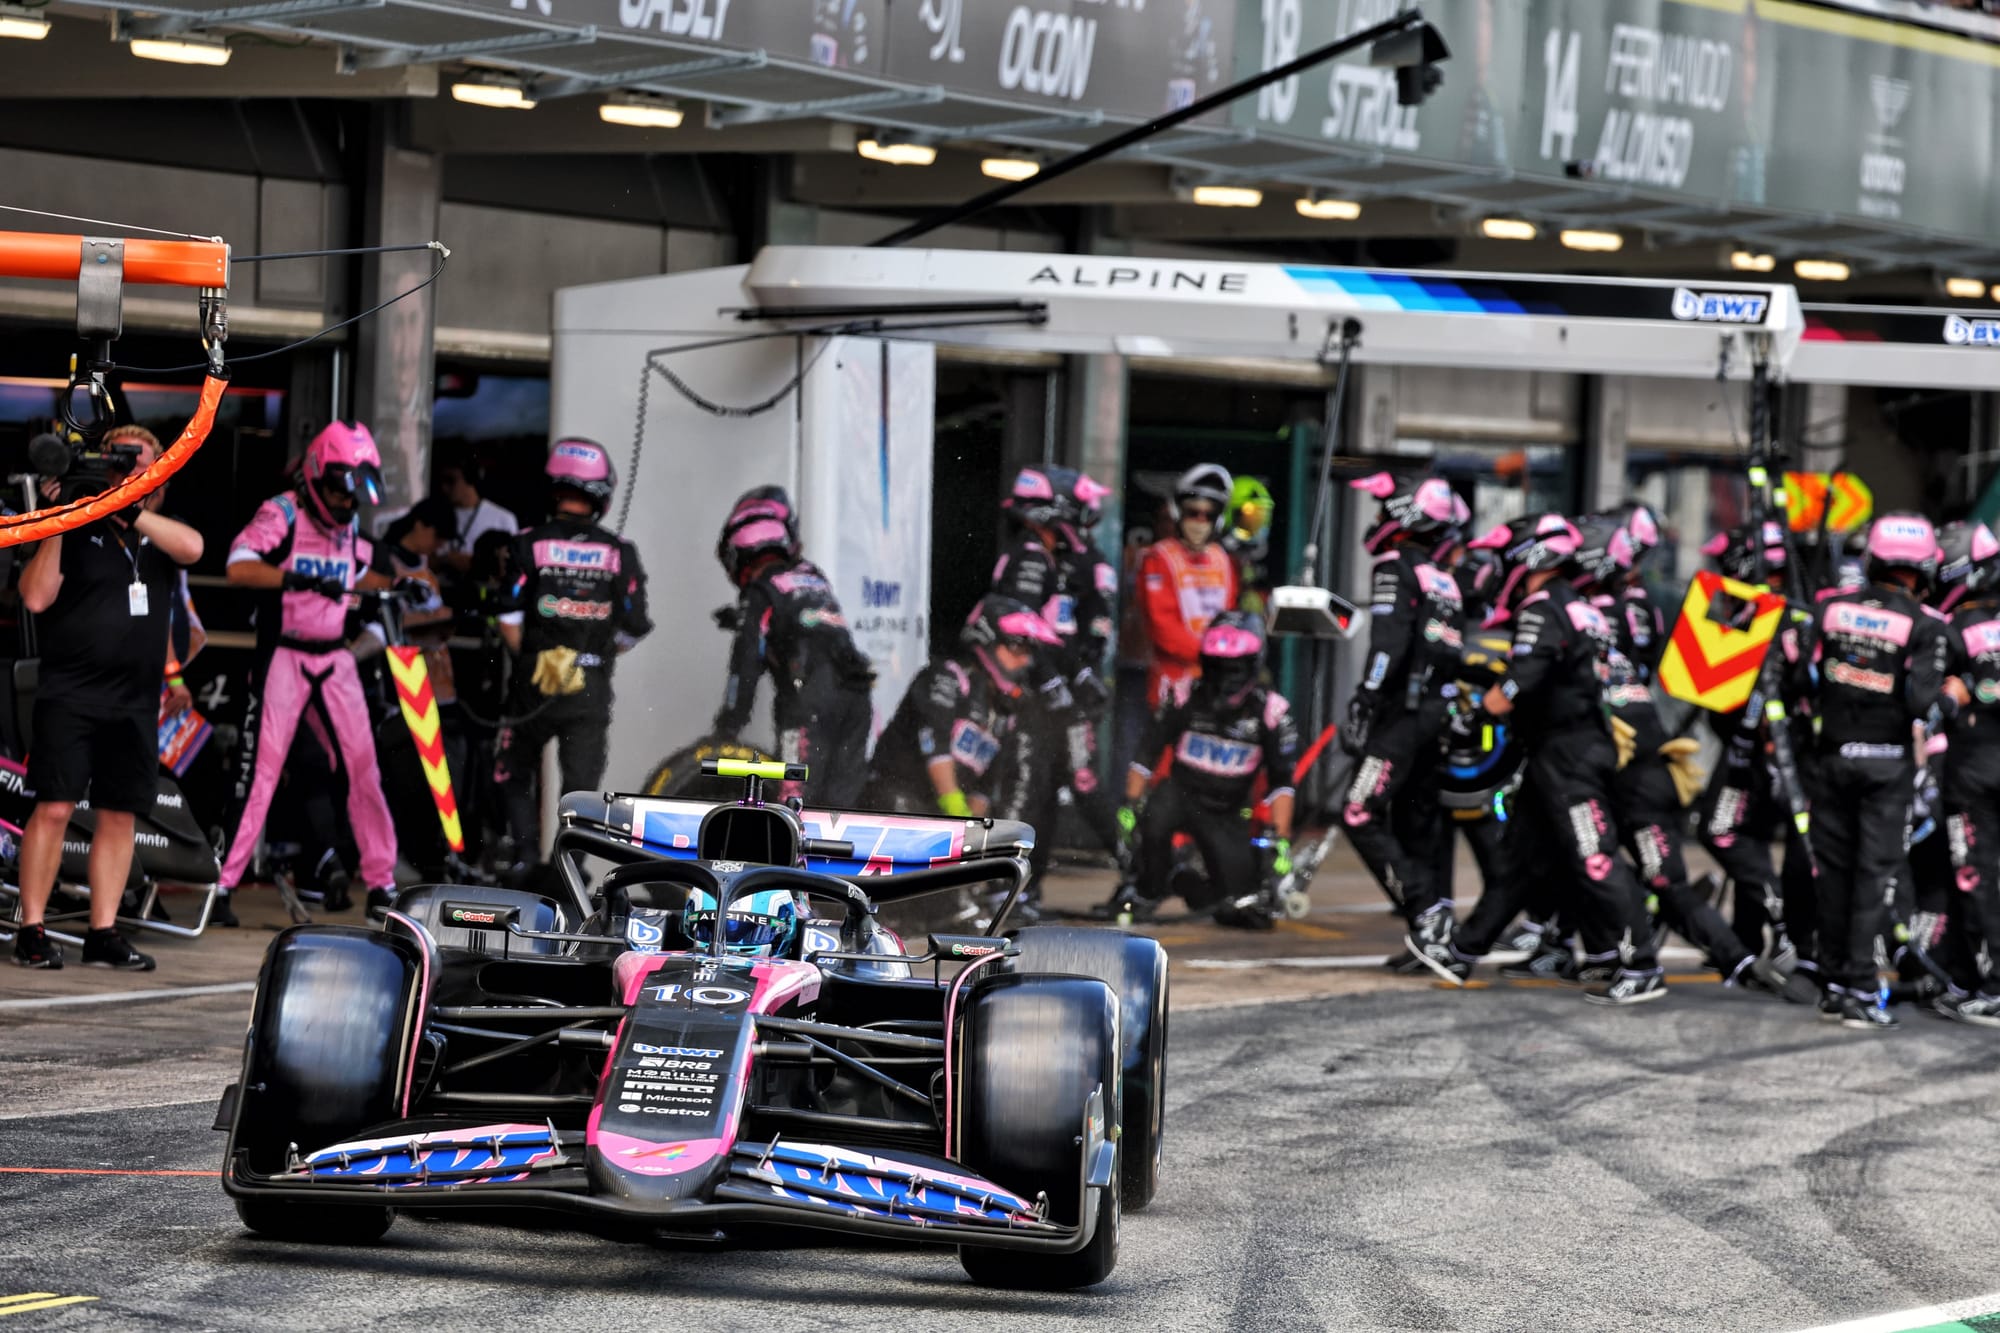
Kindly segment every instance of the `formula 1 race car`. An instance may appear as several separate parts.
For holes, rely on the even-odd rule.
[[[805,774],[781,763],[706,760],[709,774],[744,779],[744,799],[724,804],[577,792],[562,799],[555,860],[563,888],[550,896],[493,887],[424,886],[404,891],[383,930],[297,925],[274,939],[261,971],[240,1080],[225,1092],[216,1125],[228,1131],[223,1183],[252,1231],[318,1243],[377,1239],[400,1208],[519,1207],[564,1210],[662,1235],[713,1239],[734,1226],[765,1223],[953,1245],[976,1282],[1010,1288],[1076,1288],[1102,1281],[1116,1262],[1121,1210],[1150,1202],[1160,1174],[1167,1022],[1167,958],[1157,942],[1111,930],[1026,928],[1011,936],[932,935],[918,954],[875,921],[876,904],[973,884],[1025,884],[1034,831],[1022,823],[797,810],[761,801],[761,782]]]

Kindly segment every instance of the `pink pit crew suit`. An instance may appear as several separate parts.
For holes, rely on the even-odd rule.
[[[310,591],[281,591],[280,635],[264,676],[254,778],[242,818],[229,843],[220,879],[225,889],[235,888],[248,868],[296,731],[317,687],[348,775],[347,810],[360,855],[362,882],[371,888],[393,887],[398,850],[394,827],[383,793],[368,710],[353,655],[345,648],[346,601]],[[297,492],[288,492],[265,502],[232,544],[229,561],[260,560],[313,577],[338,579],[350,591],[365,572],[370,546],[353,520],[330,530],[304,509]]]

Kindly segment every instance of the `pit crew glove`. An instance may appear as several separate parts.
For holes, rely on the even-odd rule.
[[[733,634],[740,628],[741,620],[739,604],[731,603],[715,609],[710,615],[720,630]]]
[[[424,579],[411,576],[404,576],[395,580],[392,591],[404,600],[415,602],[427,601],[435,594],[435,587]]]
[[[1622,718],[1612,715],[1609,720],[1612,735],[1617,754],[1616,769],[1623,770],[1634,756],[1636,748],[1636,729]]]
[[[973,817],[967,797],[962,790],[955,789],[939,796],[937,803],[942,812],[951,817],[964,819]]]
[[[1136,850],[1139,839],[1138,828],[1144,805],[1143,801],[1125,804],[1117,811],[1117,819],[1123,845],[1130,849]]]
[[[312,576],[295,569],[287,569],[283,575],[283,591],[300,591],[309,592],[332,599],[344,599],[348,590],[343,579],[327,576]]]
[[[1293,868],[1290,839],[1278,836],[1274,840],[1274,853],[1272,867],[1275,874],[1281,877],[1289,875]]]
[[[1683,807],[1691,806],[1704,792],[1707,779],[1706,770],[1694,760],[1700,744],[1692,738],[1683,737],[1670,740],[1659,747],[1658,753],[1667,759],[1669,771],[1680,803]]]

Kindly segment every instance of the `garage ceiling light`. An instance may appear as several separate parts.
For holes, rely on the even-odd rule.
[[[1538,236],[1538,228],[1532,223],[1522,219],[1500,218],[1487,218],[1482,220],[1480,226],[1482,234],[1489,239],[1520,241],[1532,241]]]
[[[875,139],[863,139],[857,143],[856,150],[859,155],[870,160],[898,166],[930,166],[936,161],[937,148],[924,144],[886,141]]]
[[[1581,251],[1609,253],[1621,250],[1625,240],[1621,233],[1582,229],[1566,229],[1559,232],[1559,241],[1563,247]]]
[[[684,113],[677,105],[667,99],[644,93],[621,93],[610,96],[599,108],[600,119],[606,123],[637,128],[676,129],[684,122]]]
[[[231,52],[226,42],[220,39],[189,34],[172,38],[135,38],[129,42],[131,53],[136,57],[165,62],[219,67],[229,63]]]
[[[49,21],[35,11],[16,6],[0,4],[0,38],[14,38],[28,40],[40,40],[46,37],[50,27]]]
[[[1981,299],[1986,293],[1986,284],[1980,279],[1965,277],[1950,277],[1944,283],[1946,293],[1953,298],[1971,300]]]
[[[1295,210],[1300,216],[1314,220],[1332,220],[1349,221],[1358,220],[1363,208],[1358,202],[1335,198],[1314,198],[1308,197],[1295,200]]]
[[[1191,201],[1196,205],[1210,207],[1255,208],[1261,205],[1263,198],[1262,191],[1256,188],[1218,185],[1198,185],[1193,188],[1190,195]]]
[[[1034,159],[1007,157],[990,157],[982,160],[981,171],[984,176],[1005,181],[1017,181],[1029,179],[1038,174],[1042,165]]]
[[[1793,267],[1795,276],[1803,280],[1837,282],[1846,281],[1850,275],[1850,267],[1843,262],[1828,260],[1802,259],[1795,261]]]
[[[451,85],[451,94],[454,100],[474,105],[500,109],[533,109],[537,103],[528,96],[522,84],[502,78],[488,76],[458,80]]]
[[[1731,269],[1739,271],[1767,273],[1775,269],[1775,257],[1767,253],[1761,253],[1744,250],[1736,250],[1731,253],[1729,259]]]

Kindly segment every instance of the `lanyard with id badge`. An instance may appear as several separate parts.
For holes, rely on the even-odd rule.
[[[126,544],[123,535],[114,531],[113,536],[132,568],[133,580],[128,589],[128,614],[134,618],[146,618],[149,614],[149,592],[140,575],[137,554]]]

